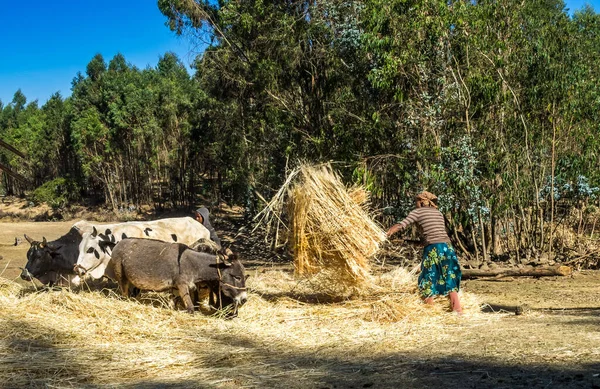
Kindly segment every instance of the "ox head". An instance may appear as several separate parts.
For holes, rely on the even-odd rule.
[[[27,253],[27,263],[24,269],[22,269],[21,278],[30,282],[34,277],[44,284],[51,284],[56,282],[57,274],[57,258],[61,255],[59,251],[60,246],[48,243],[44,236],[42,242],[35,241],[26,235],[24,235],[25,239],[30,243],[30,247]]]
[[[83,234],[81,242],[79,246],[79,255],[73,271],[80,276],[88,275],[95,279],[103,277],[106,266],[110,260],[112,249],[116,243],[116,239],[109,228],[100,234],[95,226],[93,227],[92,232]]]
[[[245,272],[244,266],[229,249],[226,256],[218,255],[223,260],[211,266],[216,266],[219,277],[219,282],[218,299],[219,303],[217,308],[227,308],[226,312],[226,317],[231,318],[236,317],[239,307],[243,305],[247,300],[247,289],[245,284],[248,276]]]

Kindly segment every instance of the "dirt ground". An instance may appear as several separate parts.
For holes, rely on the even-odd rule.
[[[340,356],[329,382],[320,381],[316,388],[390,388],[394,387],[503,388],[600,388],[600,271],[580,271],[569,277],[511,278],[488,280],[465,280],[462,285],[463,290],[476,294],[485,302],[484,313],[498,319],[476,325],[460,325],[446,329],[439,339],[422,343],[405,350],[397,350],[393,358],[361,361],[359,356]],[[29,245],[23,237],[24,233],[39,241],[44,237],[50,241],[66,233],[74,221],[62,222],[0,222],[0,277],[23,282],[19,279],[20,267],[24,266]],[[250,274],[269,266],[267,262],[249,260],[247,265]],[[225,238],[235,243],[243,235],[230,235]],[[514,314],[516,307],[521,307],[523,314]],[[15,237],[21,238],[21,243],[14,247]],[[225,225],[216,223],[217,230]]]

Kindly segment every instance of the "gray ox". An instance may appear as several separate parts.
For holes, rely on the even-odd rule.
[[[210,291],[218,296],[220,304],[234,305],[229,317],[235,317],[239,307],[247,301],[247,294],[245,285],[246,277],[244,268],[240,261],[236,259],[230,262],[219,255],[196,251],[183,244],[177,243],[170,243],[156,240],[131,238],[122,240],[113,247],[111,260],[115,276],[123,296],[130,296],[130,289],[134,287],[141,290],[156,291],[177,291],[189,313],[194,313],[194,304],[191,296],[198,286],[207,286]],[[211,297],[211,305],[216,305]]]

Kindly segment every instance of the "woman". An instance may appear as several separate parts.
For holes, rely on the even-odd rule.
[[[392,226],[387,233],[388,237],[405,229],[413,223],[417,223],[422,233],[425,244],[422,257],[421,272],[418,281],[419,290],[426,304],[433,304],[433,299],[435,295],[449,296],[452,310],[458,314],[462,313],[458,292],[460,287],[461,272],[457,257],[445,229],[444,217],[438,209],[436,202],[437,198],[434,194],[425,191],[416,196],[416,209],[410,212],[408,216],[401,222]]]
[[[221,247],[221,241],[216,232],[214,228],[211,224],[209,220],[209,210],[205,207],[201,207],[195,211],[195,217],[197,221],[205,226],[209,230],[210,234],[210,239],[217,244],[220,249]]]

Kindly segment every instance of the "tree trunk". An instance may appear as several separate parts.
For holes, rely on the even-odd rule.
[[[477,269],[462,269],[462,279],[468,279],[480,277],[492,277],[515,276],[530,276],[534,277],[549,276],[569,276],[572,272],[572,267],[562,266],[550,266],[531,268],[526,268],[518,269],[520,268],[498,269],[483,270]]]

